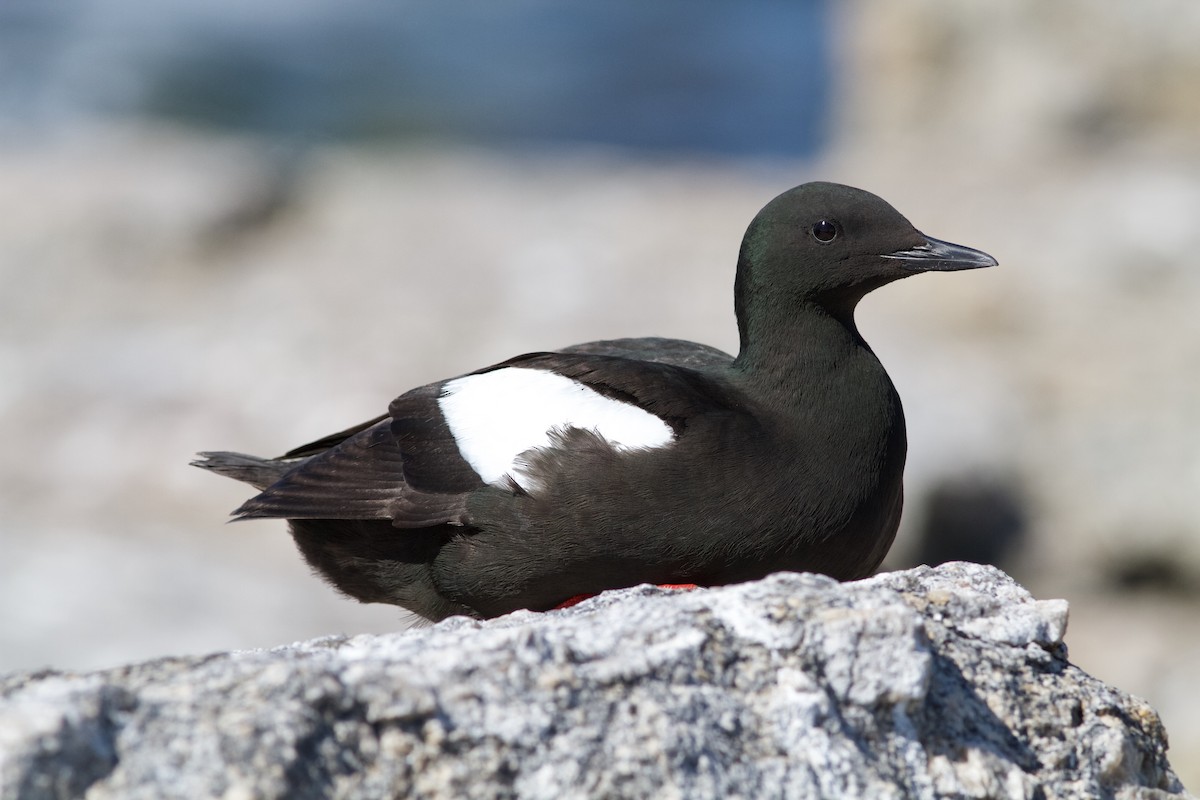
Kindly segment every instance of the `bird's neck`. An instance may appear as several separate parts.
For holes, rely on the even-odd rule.
[[[739,315],[740,351],[732,366],[751,380],[773,382],[783,379],[799,370],[806,374],[852,364],[857,359],[867,355],[874,362],[873,354],[855,325],[853,314],[856,302],[836,303],[803,301],[798,307],[793,300],[786,309],[760,305],[755,308],[755,315]]]

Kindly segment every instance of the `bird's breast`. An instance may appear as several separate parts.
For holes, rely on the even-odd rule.
[[[781,390],[757,416],[761,423],[760,441],[753,447],[760,455],[749,457],[759,478],[754,491],[758,502],[793,522],[794,528],[814,537],[831,536],[849,526],[879,527],[900,490],[906,454],[906,434],[900,397],[879,362],[868,351],[853,362],[835,364],[822,371],[810,371],[803,382]]]

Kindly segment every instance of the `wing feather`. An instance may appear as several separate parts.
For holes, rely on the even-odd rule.
[[[466,510],[469,496],[486,485],[465,458],[439,406],[449,381],[422,386],[395,398],[387,414],[292,450],[280,459],[256,459],[221,453],[201,465],[266,488],[235,511],[236,518],[345,519],[387,519],[400,528],[417,528],[445,524],[470,524]],[[675,340],[633,339],[580,345],[564,351],[529,353],[469,374],[476,375],[507,368],[540,370],[564,376],[610,399],[628,403],[662,419],[677,437],[683,435],[694,415],[737,407],[736,393],[729,389],[718,368],[729,363],[729,356],[714,349]],[[570,459],[570,437],[555,437],[556,447],[566,448],[557,458]],[[505,485],[515,496],[523,490],[511,479]],[[561,431],[568,427],[549,421],[547,431]]]
[[[466,498],[461,492],[426,492],[410,486],[405,482],[403,456],[390,429],[390,419],[385,419],[327,451],[310,458],[289,471],[264,491],[233,512],[237,518],[340,519],[388,519],[400,527],[421,527],[449,523],[461,523]]]

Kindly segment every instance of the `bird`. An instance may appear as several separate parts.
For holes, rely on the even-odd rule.
[[[249,484],[260,491],[233,512],[233,519],[286,519],[298,549],[315,573],[346,595],[364,603],[392,603],[434,622],[457,614],[486,619],[521,610],[548,611],[603,591],[648,583],[705,587],[749,581],[780,571],[816,572],[844,581],[873,575],[890,547],[900,521],[907,440],[901,401],[888,374],[855,325],[855,307],[868,292],[913,274],[991,267],[998,262],[985,252],[926,236],[886,201],[866,191],[830,182],[808,182],[778,195],[753,218],[741,243],[733,287],[740,349],[735,357],[707,345],[660,337],[614,339],[527,354],[402,393],[377,417],[269,459],[226,451],[199,453],[194,465]]]

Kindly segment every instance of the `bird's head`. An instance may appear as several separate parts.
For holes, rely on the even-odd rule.
[[[778,307],[798,303],[815,303],[838,315],[851,315],[855,305],[866,293],[895,280],[922,272],[962,270],[997,265],[996,260],[984,252],[925,236],[887,202],[869,192],[835,183],[813,182],[789,190],[768,203],[751,222],[741,246],[735,295],[740,320],[751,304],[760,307]]]

